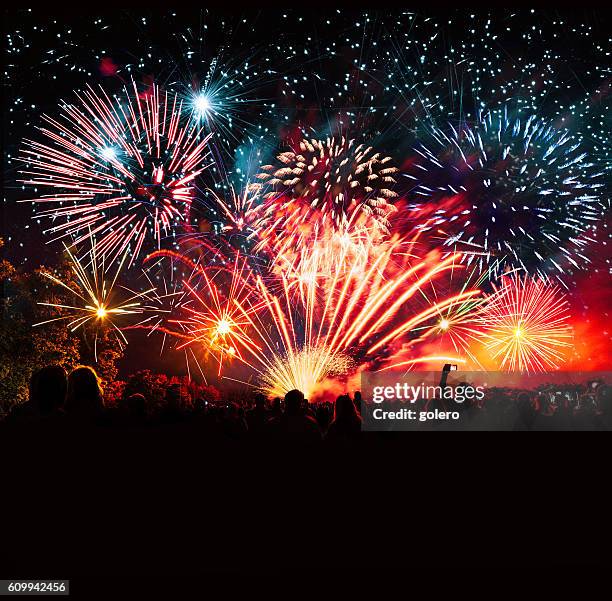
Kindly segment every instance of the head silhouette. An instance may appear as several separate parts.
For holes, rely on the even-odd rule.
[[[596,397],[599,409],[606,424],[612,425],[612,388],[604,383],[598,386],[596,393]]]
[[[260,410],[266,409],[265,408],[266,397],[263,394],[259,393],[255,395],[254,399],[255,403],[255,407]]]
[[[168,409],[173,409],[177,410],[181,408],[181,389],[180,384],[175,383],[169,385],[166,390],[165,397],[166,404]]]
[[[144,396],[140,393],[134,393],[125,399],[125,407],[127,411],[131,416],[136,417],[144,417],[146,413],[146,400]]]
[[[66,405],[66,412],[80,414],[94,414],[102,410],[103,406],[103,400],[102,391],[99,378],[94,370],[87,366],[78,366],[72,371],[68,377],[68,383]]]
[[[339,421],[349,420],[353,419],[357,417],[357,413],[354,404],[351,399],[349,395],[342,395],[337,397],[335,404],[334,415],[334,420]]]
[[[286,393],[285,398],[285,410],[288,415],[298,415],[301,411],[302,405],[304,401],[304,394],[299,390],[295,389]]]
[[[41,415],[48,415],[63,407],[66,398],[67,384],[66,373],[63,367],[56,365],[44,367],[34,372],[30,380],[29,399],[32,404]]]
[[[522,422],[527,425],[531,425],[537,413],[533,402],[530,395],[525,392],[521,392],[517,398],[517,403],[519,415]]]

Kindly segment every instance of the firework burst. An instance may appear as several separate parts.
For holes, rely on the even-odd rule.
[[[161,256],[158,261],[152,261],[155,257],[155,252],[144,259],[145,266],[142,270],[142,279],[153,292],[149,297],[150,303],[145,317],[141,321],[122,329],[126,330],[135,329],[147,329],[150,336],[158,330],[163,336],[159,355],[163,353],[168,335],[168,331],[172,329],[171,321],[177,314],[181,312],[190,301],[189,293],[184,288],[172,269],[166,270]]]
[[[590,261],[584,254],[585,246],[591,241],[590,228],[601,217],[600,193],[602,172],[591,163],[577,138],[534,116],[510,118],[504,109],[485,113],[472,127],[466,124],[457,129],[451,127],[447,133],[438,128],[433,131],[431,145],[421,144],[415,149],[418,155],[406,175],[414,183],[410,193],[415,203],[412,207],[419,220],[425,215],[436,218],[426,226],[450,251],[461,250],[469,263],[473,261],[493,276],[509,268],[538,273],[543,277],[552,269],[560,278],[568,267],[579,269]]]
[[[474,352],[474,346],[482,341],[482,316],[484,296],[476,296],[462,298],[460,294],[458,300],[446,306],[438,312],[434,321],[414,330],[420,336],[411,346],[419,342],[425,342],[438,359],[450,355],[447,362],[471,363],[480,369],[484,368]],[[432,282],[421,291],[426,306],[435,306],[438,301],[452,294],[453,290],[461,293],[472,288],[479,289],[487,283],[487,273],[480,274],[476,268],[469,269],[461,268],[462,257],[457,255],[457,271],[451,269],[448,280],[440,282]],[[398,366],[404,365],[409,366],[425,363],[427,358],[411,358],[405,362],[401,361],[401,354],[392,358],[393,362],[399,362]]]
[[[124,88],[122,95],[110,98],[103,88],[95,90],[91,87],[78,94],[76,103],[63,103],[59,117],[42,116],[43,124],[39,129],[43,141],[25,139],[20,158],[26,167],[21,171],[23,184],[34,187],[37,195],[21,202],[34,202],[39,209],[35,218],[48,218],[53,224],[45,231],[56,239],[72,237],[75,245],[95,234],[98,240],[98,254],[114,260],[130,247],[132,251],[131,264],[139,254],[148,235],[160,246],[162,237],[171,235],[175,225],[187,219],[195,188],[195,180],[205,168],[208,139],[198,125],[183,114],[182,104],[177,95],[162,91],[155,85],[141,93],[132,81],[132,89]]]
[[[63,315],[33,325],[34,327],[57,321],[69,320],[67,327],[73,332],[87,325],[93,325],[95,330],[94,351],[97,361],[97,342],[99,333],[104,329],[112,329],[120,348],[127,344],[127,340],[119,326],[127,315],[141,314],[149,309],[155,292],[154,288],[139,292],[134,292],[124,287],[115,285],[128,255],[124,253],[113,276],[107,279],[104,260],[98,261],[96,245],[92,242],[91,252],[82,259],[73,254],[68,247],[64,247],[81,290],[76,290],[55,276],[47,272],[43,272],[44,276],[73,294],[77,303],[73,305],[42,302],[38,304],[58,309]]]
[[[435,320],[444,311],[479,295],[479,290],[466,288],[457,294],[432,301],[424,310],[415,311],[413,303],[426,286],[445,272],[464,268],[457,264],[457,254],[442,260],[438,254],[399,269],[394,259],[403,253],[406,240],[394,239],[382,245],[385,250],[370,258],[365,269],[361,260],[347,258],[348,267],[344,273],[328,274],[314,273],[302,282],[300,294],[294,295],[292,281],[284,275],[270,275],[265,278],[250,269],[245,259],[235,259],[229,283],[208,265],[199,272],[193,282],[184,282],[193,302],[183,318],[175,320],[183,329],[178,335],[185,345],[199,344],[225,355],[231,344],[232,356],[251,368],[257,376],[261,387],[270,395],[300,387],[310,399],[327,376],[344,374],[354,365],[378,361],[392,352],[396,343]],[[176,253],[176,258],[191,267],[194,262]]]
[[[273,354],[266,371],[262,372],[260,386],[266,395],[270,397],[283,397],[288,391],[297,389],[305,393],[305,398],[310,399],[318,391],[322,382],[331,377],[345,375],[354,365],[354,361],[347,355],[343,353],[335,353],[331,354],[324,348],[310,348],[306,347],[286,355]]]
[[[465,290],[456,295],[437,300],[421,311],[414,311],[414,300],[424,287],[444,273],[454,268],[457,257],[453,256],[441,261],[435,256],[399,271],[392,258],[402,251],[404,241],[396,240],[387,245],[384,252],[371,259],[365,270],[359,260],[353,260],[354,269],[347,274],[339,273],[330,278],[326,275],[320,285],[316,276],[307,282],[300,303],[290,296],[289,282],[283,278],[283,293],[278,295],[271,294],[259,277],[258,284],[267,312],[272,319],[281,344],[276,347],[269,346],[270,356],[254,355],[262,367],[263,382],[282,382],[286,392],[286,372],[297,376],[303,371],[306,358],[316,359],[310,366],[309,373],[315,375],[308,390],[312,395],[327,373],[343,374],[353,365],[379,361],[393,351],[394,346],[452,305],[479,295],[479,290]],[[260,336],[262,330],[252,323]],[[301,375],[295,383],[304,381]]]
[[[215,209],[220,213],[221,225],[220,229],[222,233],[230,237],[234,235],[241,236],[244,238],[253,236],[255,232],[254,228],[257,222],[257,218],[259,194],[259,186],[247,184],[240,192],[236,192],[235,186],[230,185],[228,197],[223,197],[213,190],[209,189],[207,191],[212,198]]]
[[[343,137],[339,139],[332,137],[324,141],[302,139],[297,149],[278,155],[279,165],[264,165],[258,177],[263,183],[264,198],[258,230],[270,231],[292,232],[294,246],[307,244],[313,239],[318,239],[330,227],[342,233],[359,225],[386,233],[388,229],[388,216],[394,210],[390,200],[398,195],[391,189],[396,182],[394,175],[398,170],[391,165],[391,158],[383,156],[372,148]]]
[[[242,141],[245,137],[252,138],[261,138],[264,129],[261,124],[265,117],[266,99],[261,97],[262,89],[271,84],[276,84],[278,73],[270,69],[261,68],[252,53],[246,60],[221,54],[210,61],[205,75],[186,100],[194,118],[216,133],[218,137],[231,144]],[[191,71],[185,75],[185,85],[189,84],[193,85],[197,79]]]
[[[181,303],[174,303],[166,325],[160,328],[159,323],[149,327],[143,322],[137,326],[157,329],[180,339],[177,350],[192,346],[202,348],[217,360],[219,368],[217,373],[221,374],[224,362],[234,358],[243,359],[241,349],[250,345],[256,346],[255,341],[247,334],[248,316],[261,308],[257,303],[251,303],[245,316],[245,308],[248,300],[255,292],[249,270],[247,259],[236,253],[232,267],[208,265],[206,269],[186,256],[169,250],[161,250],[149,255],[146,260],[169,258],[187,267],[189,271],[183,279],[181,289],[174,293],[180,297]]]
[[[278,155],[279,165],[265,165],[257,177],[262,183],[250,187],[261,192],[262,202],[251,213],[255,251],[266,254],[279,273],[295,273],[299,281],[305,273],[309,279],[315,272],[330,274],[345,270],[347,264],[354,268],[354,260],[360,260],[363,268],[374,250],[374,246],[383,241],[389,232],[389,217],[396,210],[391,202],[397,195],[393,189],[397,169],[391,165],[391,158],[383,156],[372,148],[348,139],[331,137],[324,141],[302,139],[295,150]]]
[[[373,239],[369,230],[358,228],[354,230],[349,229],[343,233],[332,231],[313,241],[308,247],[304,246],[296,250],[283,243],[276,254],[271,257],[269,267],[272,272],[286,281],[288,289],[299,294],[303,305],[311,289],[319,290],[329,285],[337,286],[337,282],[343,278],[353,279],[367,271],[368,266],[379,254],[383,254],[387,246],[380,241]],[[398,262],[408,254],[407,250],[398,245],[397,254],[394,258]]]
[[[487,298],[481,317],[481,322],[484,329],[484,342],[487,350],[502,370],[534,372],[558,369],[568,350],[572,348],[572,330],[569,324],[568,302],[559,287],[541,279],[514,274],[502,277],[501,286]]]

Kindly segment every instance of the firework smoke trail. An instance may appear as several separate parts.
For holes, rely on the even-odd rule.
[[[82,292],[75,290],[58,278],[47,272],[43,272],[44,276],[73,294],[79,303],[72,305],[42,302],[38,304],[58,309],[64,315],[34,324],[34,327],[61,320],[70,320],[67,327],[73,332],[90,323],[96,326],[94,345],[95,358],[97,362],[97,341],[100,328],[112,328],[120,348],[127,343],[127,339],[117,324],[126,315],[140,314],[152,308],[149,304],[142,304],[152,302],[155,295],[155,289],[153,288],[140,292],[135,292],[116,284],[127,257],[127,253],[123,254],[113,276],[107,280],[104,259],[98,262],[96,242],[92,240],[90,253],[84,257],[90,259],[87,265],[69,250],[65,247]],[[118,299],[118,287],[131,293],[125,298]]]
[[[533,116],[510,118],[506,108],[483,114],[473,126],[465,124],[456,129],[450,125],[448,132],[433,128],[430,145],[420,144],[414,149],[418,155],[406,175],[413,183],[410,195],[413,200],[412,209],[418,221],[424,216],[435,218],[434,223],[426,225],[434,237],[441,239],[448,252],[461,251],[469,264],[473,262],[493,278],[507,269],[517,269],[543,277],[552,270],[561,282],[567,268],[581,269],[590,261],[584,254],[585,245],[593,241],[589,231],[602,215],[601,194],[603,172],[590,161],[579,140],[564,130],[558,130],[544,120]]]
[[[392,364],[384,367],[378,370],[380,372],[397,369],[401,367],[410,368],[415,365],[424,364],[432,362],[438,362],[456,364],[466,364],[466,359],[459,357],[443,355],[434,355],[432,356],[424,356]]]
[[[195,188],[195,180],[204,170],[210,136],[205,136],[201,127],[183,115],[183,106],[177,95],[161,91],[155,84],[148,92],[140,93],[134,81],[132,89],[124,88],[122,96],[110,98],[101,86],[97,91],[89,85],[83,93],[77,93],[77,102],[62,104],[59,118],[43,116],[43,124],[39,129],[44,141],[25,140],[19,159],[27,166],[21,171],[23,184],[50,192],[20,202],[35,202],[41,208],[36,216],[50,219],[53,225],[44,231],[54,236],[53,240],[70,237],[76,245],[93,234],[98,238],[97,253],[114,261],[127,249],[132,249],[131,266],[144,246],[146,236],[153,238],[159,248],[163,236],[171,235],[174,225],[187,219]]]
[[[516,274],[502,277],[501,286],[487,298],[481,318],[484,329],[483,339],[487,350],[502,370],[534,372],[558,369],[567,351],[572,348],[572,330],[569,324],[568,302],[559,287],[541,279],[527,276],[523,277]]]

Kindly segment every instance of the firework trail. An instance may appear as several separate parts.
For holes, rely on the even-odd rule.
[[[547,281],[527,276],[523,277],[516,274],[502,277],[501,286],[487,298],[480,318],[484,329],[484,342],[487,350],[502,370],[534,372],[558,369],[568,350],[572,348],[572,329],[568,323],[569,315],[567,300],[559,287]]]
[[[271,316],[281,344],[276,347],[268,346],[268,354],[251,353],[262,367],[262,379],[269,394],[277,394],[282,390],[287,391],[287,382],[292,381],[296,386],[312,395],[328,373],[345,373],[351,365],[379,361],[391,351],[396,343],[452,305],[479,295],[480,290],[466,290],[456,295],[441,299],[420,312],[412,312],[406,307],[414,307],[415,296],[429,283],[453,267],[458,257],[452,256],[441,261],[432,257],[398,273],[392,260],[393,255],[400,250],[401,242],[396,241],[389,244],[386,250],[373,260],[364,272],[360,264],[349,276],[339,274],[318,288],[316,278],[307,284],[304,299],[296,312],[287,279],[283,279],[283,294],[272,295],[259,277],[258,284],[267,309],[266,314]],[[261,328],[253,321],[252,326],[263,339]]]
[[[195,190],[195,181],[205,168],[209,137],[204,135],[202,128],[183,114],[182,102],[177,95],[162,91],[155,85],[141,94],[133,81],[132,89],[124,88],[121,96],[110,98],[103,88],[96,90],[89,85],[83,93],[77,93],[77,102],[62,104],[59,117],[42,116],[43,124],[39,129],[42,141],[25,139],[20,158],[26,167],[21,171],[23,184],[35,187],[37,195],[21,202],[34,202],[39,209],[36,218],[48,218],[52,224],[45,232],[54,236],[53,240],[71,237],[76,245],[94,233],[98,241],[96,252],[112,261],[121,256],[126,249],[132,249],[131,266],[150,236],[160,248],[162,237],[171,235],[176,224],[187,221]]]
[[[510,268],[543,276],[552,270],[561,281],[567,268],[580,269],[590,261],[584,254],[585,246],[592,241],[591,228],[601,217],[600,193],[602,173],[589,159],[577,138],[534,116],[510,118],[505,108],[483,114],[473,126],[465,124],[456,129],[449,125],[448,133],[436,128],[431,133],[431,144],[420,143],[415,149],[417,156],[405,175],[413,182],[410,194],[413,201],[412,209],[418,221],[425,216],[435,218],[427,227],[450,253],[460,249],[468,263],[474,262],[493,277]]]
[[[75,290],[66,283],[48,272],[43,272],[44,276],[74,295],[77,304],[72,305],[42,302],[38,304],[58,309],[63,315],[34,324],[34,327],[61,320],[70,320],[67,327],[73,332],[88,324],[94,326],[95,333],[94,348],[95,357],[97,362],[97,345],[98,335],[101,330],[111,328],[121,348],[128,342],[119,325],[125,316],[143,313],[151,308],[149,304],[155,295],[155,289],[153,288],[140,292],[135,292],[116,284],[127,257],[127,252],[122,255],[113,277],[107,278],[104,260],[98,261],[96,243],[92,241],[91,251],[82,260],[73,254],[68,247],[64,247],[71,263],[71,267],[77,278],[81,290]],[[121,293],[120,289],[130,294]]]
[[[419,335],[397,354],[390,358],[391,364],[381,369],[386,370],[395,367],[419,365],[430,361],[466,364],[468,359],[477,369],[484,369],[473,347],[481,345],[483,333],[483,322],[482,317],[485,298],[481,295],[467,298],[461,298],[439,310],[433,323],[428,323],[421,327],[414,328],[413,332]],[[440,299],[453,295],[453,291],[461,293],[471,288],[480,289],[485,286],[488,278],[486,273],[479,274],[478,269],[474,267],[470,269],[450,269],[448,281],[432,281],[429,286],[424,286],[420,292],[427,306],[435,306]],[[428,343],[427,349],[436,353],[433,357],[413,357],[403,362],[402,358],[406,351],[414,355],[413,347],[422,342]],[[457,262],[459,267],[463,258],[458,255]],[[423,347],[419,347],[419,351],[423,352]]]
[[[413,312],[414,302],[425,287],[446,271],[462,269],[456,254],[442,260],[436,254],[398,271],[394,257],[403,252],[404,240],[394,239],[385,244],[384,251],[371,259],[366,269],[355,259],[348,273],[313,277],[303,283],[303,289],[296,299],[292,292],[292,282],[286,277],[273,275],[266,277],[249,269],[245,259],[237,257],[232,267],[229,287],[217,273],[217,268],[200,267],[194,277],[183,285],[193,298],[185,318],[175,320],[183,329],[177,336],[188,345],[201,345],[220,356],[229,354],[251,368],[258,377],[261,388],[269,395],[283,394],[292,388],[299,388],[312,398],[326,377],[344,374],[356,365],[376,361],[392,350],[396,343],[427,323],[437,319],[442,311],[480,295],[479,289],[465,289],[457,294],[433,301],[423,310]],[[195,265],[187,256],[182,257],[188,268]],[[175,259],[181,260],[181,255],[173,253]],[[156,253],[168,255],[171,251]]]

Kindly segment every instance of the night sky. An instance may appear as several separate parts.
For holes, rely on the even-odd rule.
[[[141,86],[153,82],[174,90],[188,99],[204,86],[223,81],[224,113],[216,125],[215,165],[198,186],[223,191],[250,178],[261,164],[272,160],[286,142],[303,135],[323,137],[333,131],[353,135],[365,132],[377,148],[401,161],[410,153],[422,122],[426,118],[437,124],[475,120],[478,108],[506,106],[535,113],[580,134],[594,163],[606,172],[605,205],[609,209],[593,232],[596,242],[588,248],[589,268],[568,277],[579,368],[607,368],[610,345],[608,321],[610,290],[609,207],[611,50],[609,20],[595,10],[509,9],[492,10],[446,9],[435,11],[375,11],[266,9],[235,14],[203,9],[148,9],[130,10],[90,7],[61,11],[11,10],[4,13],[3,36],[4,157],[3,228],[7,258],[21,266],[52,265],[59,246],[42,233],[46,223],[33,217],[35,209],[30,203],[16,204],[29,194],[19,183],[17,156],[21,139],[33,136],[42,114],[54,115],[61,100],[72,100],[74,91],[100,84],[112,95],[133,79]],[[129,344],[122,371],[148,367],[183,373],[184,367],[180,355],[160,358],[158,344]],[[196,208],[193,219],[210,218],[205,207]]]

